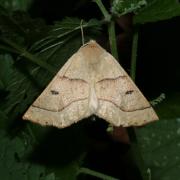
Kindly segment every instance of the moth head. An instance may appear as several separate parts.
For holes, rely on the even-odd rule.
[[[90,59],[93,58],[91,59],[96,59],[102,55],[105,50],[98,44],[97,44],[95,40],[90,40],[90,41],[82,46],[81,46],[80,50],[85,57]]]

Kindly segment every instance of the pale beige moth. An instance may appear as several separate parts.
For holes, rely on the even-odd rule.
[[[51,125],[59,128],[63,128],[68,126],[92,115],[95,115],[105,120],[115,126],[121,126],[125,127],[132,126],[140,126],[159,119],[152,107],[128,75],[113,56],[94,41],[92,39],[91,41],[82,46],[76,53],[71,56],[65,64],[59,71],[42,93],[29,108],[22,118],[43,125]]]

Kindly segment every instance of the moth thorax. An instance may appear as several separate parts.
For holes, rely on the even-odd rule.
[[[93,114],[97,111],[98,105],[98,101],[95,91],[94,87],[92,87],[90,88],[89,103],[89,109],[91,114]]]

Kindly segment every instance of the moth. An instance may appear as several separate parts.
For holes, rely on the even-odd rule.
[[[68,127],[68,126],[92,115],[95,115],[105,120],[115,126],[121,126],[125,127],[132,126],[140,126],[153,121],[158,120],[158,117],[148,101],[146,99],[114,57],[93,40],[92,40],[82,46],[75,54],[74,53],[56,75],[39,97],[35,101],[29,108],[22,118],[43,125],[51,125],[60,128]]]

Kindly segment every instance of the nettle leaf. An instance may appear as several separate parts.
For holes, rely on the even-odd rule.
[[[112,8],[111,9],[112,13],[117,15],[120,16],[121,16],[128,13],[135,12],[146,5],[147,5],[147,1],[145,0],[114,0],[112,4]]]
[[[91,19],[87,22],[83,20],[81,20],[78,18],[72,17],[74,18],[68,17],[67,17],[65,18],[61,21],[58,22],[58,20],[55,24],[53,28],[54,31],[59,28],[59,31],[62,27],[64,29],[71,30],[75,29],[79,29],[81,25],[84,28],[88,27],[93,26],[96,31],[97,29],[97,32],[101,29],[100,26],[97,25],[101,22],[95,19]]]
[[[52,48],[55,49],[56,49],[57,46],[62,45],[66,42],[65,41],[73,37],[74,36],[79,36],[80,38],[81,33],[81,29],[82,27],[85,35],[85,37],[86,41],[90,39],[88,37],[90,34],[93,38],[93,36],[97,36],[100,33],[101,27],[102,22],[95,19],[92,19],[87,22],[79,19],[77,18],[72,18],[68,17],[60,21],[55,22],[55,25],[51,27],[51,29],[46,37],[37,42],[32,46],[30,50],[33,51],[39,51],[39,53],[46,51]],[[87,36],[87,40],[86,38]]]
[[[112,4],[112,8],[111,9],[112,13],[117,14],[115,15],[121,16],[125,14],[133,12],[134,13],[135,13],[134,19],[134,23],[137,24],[141,24],[149,22],[155,22],[157,21],[169,19],[180,15],[180,5],[179,1],[175,0],[125,0],[114,0]]]
[[[177,0],[147,0],[147,6],[141,9],[134,17],[134,23],[138,23],[141,24],[149,22],[156,22],[156,21],[169,19],[180,15],[180,2]]]
[[[180,93],[174,93],[174,95],[169,95],[167,99],[159,105],[158,110],[160,118],[161,117],[159,121],[148,125],[141,128],[136,128],[136,133],[138,140],[138,144],[145,164],[146,172],[152,180],[154,179],[163,180],[177,180],[180,174],[180,153],[179,155],[180,149],[180,111],[179,113],[180,105]]]
[[[29,155],[32,151],[33,147],[30,143],[27,143],[27,139],[23,139],[18,137],[12,138],[8,137],[8,136],[5,132],[1,130],[0,133],[0,145],[1,143],[0,150],[0,155],[1,153],[0,160],[0,170],[1,178],[5,180],[6,179],[13,179],[34,180],[44,180],[48,179],[49,180],[53,180],[55,175],[52,173],[48,175],[46,175],[45,167],[37,163],[33,163],[28,160],[29,156]]]

